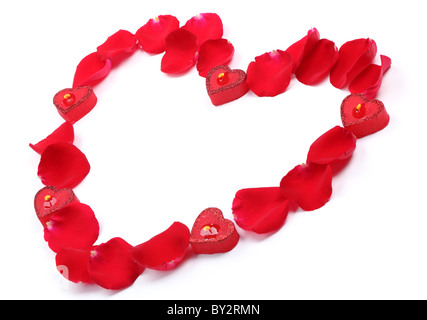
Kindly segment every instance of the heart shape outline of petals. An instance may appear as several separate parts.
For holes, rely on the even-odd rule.
[[[245,230],[254,232],[260,234],[264,234],[276,231],[282,227],[288,215],[289,207],[289,200],[284,197],[279,187],[266,187],[264,188],[252,188],[242,189],[237,192],[233,201],[232,208],[234,219],[239,227]]]
[[[389,124],[390,117],[386,110],[384,105],[381,101],[376,99],[370,100],[366,98],[363,94],[356,93],[348,96],[344,99],[341,105],[341,117],[344,128],[352,132],[357,138],[361,138],[379,131],[385,128]],[[359,105],[363,107],[363,114],[355,118],[355,110]]]
[[[237,69],[231,69],[225,65],[220,65],[211,69],[208,73],[206,77],[206,88],[209,96],[213,105],[217,106],[236,100],[243,96],[249,91],[249,87],[246,81],[246,74],[243,70]],[[220,74],[226,75],[228,79],[226,83],[218,83],[218,78]]]
[[[209,254],[224,253],[232,250],[237,244],[240,237],[232,221],[224,218],[222,211],[217,208],[207,208],[201,212],[194,222],[191,232],[190,239],[190,243],[193,249],[196,254]]]

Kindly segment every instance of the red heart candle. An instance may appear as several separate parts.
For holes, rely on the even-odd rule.
[[[195,253],[200,254],[210,254],[227,252],[233,249],[237,244],[239,240],[239,235],[232,220],[224,219],[221,209],[213,208],[208,208],[201,212],[194,224],[191,232],[190,243]]]
[[[378,100],[369,100],[362,94],[356,93],[348,96],[344,99],[341,105],[341,115],[343,126],[354,134],[358,138],[374,133],[383,129],[389,124],[389,116],[382,102]]]
[[[64,89],[58,92],[54,97],[53,101],[60,115],[66,120],[74,124],[89,112],[93,109],[97,102],[97,98],[93,90],[90,86],[82,86],[84,87],[70,88]]]
[[[246,74],[243,70],[237,69],[231,70],[228,66],[224,65],[220,65],[215,67],[209,71],[206,77],[206,86],[208,94],[212,102],[216,106],[221,105],[239,98],[246,94],[250,90],[246,82]]]

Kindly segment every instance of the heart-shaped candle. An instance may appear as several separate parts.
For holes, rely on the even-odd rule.
[[[246,74],[243,70],[237,69],[231,70],[228,66],[224,65],[220,65],[211,69],[208,73],[206,77],[206,86],[208,94],[212,102],[216,106],[221,105],[239,98],[246,94],[250,90],[246,82]]]
[[[354,134],[358,138],[374,133],[383,129],[389,124],[389,116],[382,102],[378,100],[369,100],[362,94],[356,93],[348,96],[344,99],[341,105],[341,115],[343,126]]]
[[[217,208],[208,208],[200,213],[195,222],[192,229],[190,239],[190,243],[192,246],[195,253],[200,254],[210,254],[227,252],[233,249],[237,244],[239,240],[239,235],[232,220],[224,219],[222,212]]]
[[[60,115],[66,120],[74,124],[89,112],[93,109],[97,102],[97,98],[93,90],[90,86],[83,86],[81,87],[64,89],[58,92],[54,97],[53,101]]]
[[[65,188],[63,189],[58,189],[53,186],[46,186],[37,192],[35,196],[34,203],[36,213],[39,219],[44,227],[49,220],[51,215],[56,211],[70,204],[76,202],[80,202],[77,198],[72,189]]]

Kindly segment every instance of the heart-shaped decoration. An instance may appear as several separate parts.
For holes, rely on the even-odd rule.
[[[239,235],[232,220],[224,219],[222,212],[217,208],[208,208],[202,211],[195,221],[194,225],[193,225],[190,237],[190,243],[192,246],[195,253],[200,254],[206,254],[223,253],[232,250],[237,244],[239,240]]]
[[[382,102],[378,100],[369,100],[362,94],[356,93],[348,96],[344,99],[341,105],[341,117],[344,128],[350,131],[358,138],[374,133],[383,129],[388,125],[390,118]]]
[[[246,94],[250,90],[246,81],[246,74],[243,70],[237,69],[231,70],[228,66],[224,65],[220,65],[211,69],[208,73],[206,77],[206,86],[208,94],[212,102],[216,106],[221,105],[235,100],[241,97]]]
[[[65,120],[70,122],[74,124],[89,112],[93,109],[97,102],[97,98],[93,90],[90,86],[83,86],[81,87],[63,89],[54,95],[53,102],[57,109],[59,113]]]
[[[51,215],[58,210],[72,203],[79,201],[72,189],[65,188],[63,189],[58,189],[53,186],[46,186],[37,192],[34,199],[34,205],[37,216],[44,227],[49,220]]]

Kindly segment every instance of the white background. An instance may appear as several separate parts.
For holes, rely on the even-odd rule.
[[[350,4],[342,1],[136,1],[3,1],[0,5],[1,48],[0,53],[1,122],[0,195],[0,299],[423,299],[427,298],[427,242],[425,138],[425,16],[421,1],[357,1]],[[351,162],[333,181],[334,192],[330,201],[318,211],[291,213],[282,229],[268,237],[257,237],[239,229],[241,240],[235,249],[226,254],[193,256],[171,272],[146,270],[129,289],[113,292],[94,286],[70,284],[56,270],[54,256],[43,239],[43,231],[34,212],[33,197],[43,186],[36,175],[39,156],[27,146],[44,138],[63,122],[51,101],[56,92],[71,85],[78,62],[120,28],[134,32],[151,18],[161,14],[174,14],[182,23],[201,12],[216,12],[223,20],[225,37],[234,44],[236,51],[231,67],[245,70],[254,57],[275,49],[284,49],[304,36],[310,28],[316,27],[322,37],[335,41],[338,47],[351,39],[371,37],[377,42],[378,52],[392,58],[392,67],[385,76],[379,95],[391,117],[390,126],[376,134],[359,140]],[[102,227],[97,245],[118,235],[136,246],[169,227],[173,221],[181,221],[191,228],[195,218],[205,207],[216,206],[230,219],[234,193],[241,188],[276,186],[288,171],[304,161],[310,144],[325,131],[341,123],[339,108],[348,91],[335,89],[328,80],[315,87],[304,86],[294,78],[285,94],[272,98],[260,98],[251,93],[237,101],[215,108],[207,97],[204,79],[193,69],[181,77],[170,77],[160,71],[161,55],[154,56],[138,51],[95,88],[99,101],[94,110],[75,125],[76,145],[86,154],[92,167],[90,175],[74,190],[79,199],[92,207]]]

